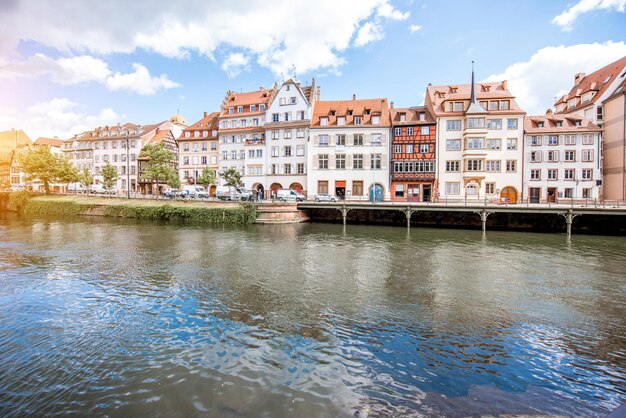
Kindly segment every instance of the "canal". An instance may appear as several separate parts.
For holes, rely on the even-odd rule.
[[[564,235],[474,231],[317,224],[275,226],[211,227],[166,223],[81,218],[71,221],[0,214],[0,416],[55,415],[269,417],[477,416],[483,414],[540,414],[574,416],[604,416],[626,400],[626,239],[620,237],[576,236],[569,242]]]

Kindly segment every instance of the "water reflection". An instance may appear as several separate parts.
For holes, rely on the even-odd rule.
[[[494,232],[416,229],[306,224],[286,226],[204,227],[147,222],[2,218],[0,224],[0,406],[10,416],[77,413],[82,414],[135,415],[164,414],[238,416],[438,415],[525,414],[601,415],[625,400],[626,346],[624,324],[626,244],[622,238],[577,237],[567,246],[561,236]]]

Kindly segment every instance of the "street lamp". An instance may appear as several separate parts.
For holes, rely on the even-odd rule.
[[[126,139],[125,137],[126,143],[126,147],[127,155],[126,162],[127,182],[126,187],[127,185],[127,199],[130,199],[130,178],[129,161],[130,163],[129,154],[129,142],[128,131],[126,131]]]

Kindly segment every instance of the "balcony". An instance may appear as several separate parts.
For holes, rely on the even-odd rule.
[[[261,145],[265,144],[265,138],[254,138],[252,139],[246,139],[245,144],[248,145]]]

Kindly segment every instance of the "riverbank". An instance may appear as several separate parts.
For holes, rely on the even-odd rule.
[[[256,206],[250,203],[199,202],[187,201],[165,201],[136,199],[124,200],[116,198],[79,196],[75,195],[34,195],[23,192],[7,193],[0,195],[0,210],[11,211],[31,215],[49,215],[72,216],[80,215],[145,219],[185,221],[218,224],[251,224],[256,220],[257,214]]]

